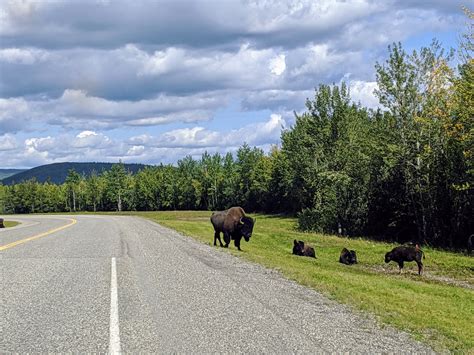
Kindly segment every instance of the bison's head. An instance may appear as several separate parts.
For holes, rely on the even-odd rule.
[[[391,260],[392,254],[391,252],[387,252],[385,255],[385,263],[389,263]]]
[[[246,242],[248,242],[250,238],[252,235],[254,224],[254,220],[250,217],[245,216],[240,219],[239,223],[240,227],[240,231]]]
[[[357,264],[357,259],[356,252],[354,250],[350,250],[349,255],[349,260],[351,264]]]
[[[304,246],[305,246],[303,241],[300,241],[294,240],[293,253],[295,255],[303,255]]]

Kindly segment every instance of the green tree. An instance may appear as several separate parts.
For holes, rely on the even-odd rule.
[[[239,179],[239,173],[233,155],[229,151],[223,158],[222,164],[223,168],[223,176],[221,192],[221,203],[217,209],[222,210],[227,209],[231,207],[239,204],[237,200],[238,199]]]
[[[236,167],[236,173],[238,177],[238,188],[236,192],[236,200],[238,204],[244,207],[244,209],[251,211],[258,208],[257,199],[260,198],[254,194],[258,191],[253,186],[256,177],[255,172],[257,165],[264,156],[263,150],[256,147],[252,148],[247,144],[245,143],[237,150]]]
[[[190,156],[188,156],[178,161],[176,175],[178,202],[178,206],[180,209],[189,210],[196,209],[200,204],[201,198],[200,194],[201,188],[198,177],[198,163]]]
[[[92,211],[96,212],[101,202],[102,194],[103,196],[104,186],[103,179],[100,178],[95,170],[93,170],[90,176],[86,179],[85,184],[86,182],[85,191],[85,196],[86,204],[92,207]]]
[[[225,176],[222,161],[222,157],[218,154],[210,155],[209,153],[205,152],[202,156],[198,165],[199,171],[199,186],[201,193],[201,208],[212,210],[218,210],[222,205],[222,184]]]
[[[397,130],[389,136],[395,149],[396,168],[399,172],[392,172],[392,176],[399,176],[401,183],[400,187],[409,206],[408,214],[413,217],[413,224],[416,228],[418,240],[440,244],[443,233],[442,217],[451,204],[448,191],[444,188],[449,172],[445,169],[449,159],[446,155],[447,151],[447,141],[443,126],[450,125],[452,93],[450,82],[453,74],[448,64],[453,52],[446,54],[437,41],[433,41],[431,47],[425,47],[407,56],[400,43],[389,48],[389,58],[383,65],[376,63],[378,88],[376,93],[382,103],[388,110]]]
[[[111,205],[114,210],[118,211],[122,211],[123,207],[123,200],[126,187],[126,183],[127,173],[124,164],[120,162],[116,164],[113,164],[110,170],[104,173],[105,179],[106,181],[105,194],[108,201]]]
[[[67,187],[68,191],[70,204],[69,203],[70,209],[70,211],[72,211],[76,212],[76,204],[77,192],[79,184],[81,180],[81,176],[73,169],[70,169],[66,178],[65,183]]]
[[[344,83],[339,86],[320,85],[316,91],[314,100],[307,100],[306,104],[308,111],[300,116],[296,115],[296,124],[293,128],[282,133],[282,154],[276,154],[280,161],[275,164],[271,185],[273,189],[279,190],[281,198],[288,200],[287,208],[295,212],[302,211],[299,221],[300,228],[354,234],[363,232],[367,217],[367,187],[370,174],[369,169],[371,142],[368,134],[371,122],[368,112],[351,102],[348,87]],[[285,181],[284,187],[277,181]]]

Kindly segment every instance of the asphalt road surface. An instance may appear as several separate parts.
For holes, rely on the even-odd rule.
[[[352,352],[374,353],[387,352],[431,352],[429,348],[412,340],[408,335],[389,328],[381,328],[370,318],[356,314],[348,308],[331,301],[318,293],[283,278],[276,272],[241,260],[220,249],[200,243],[145,219],[119,216],[35,216],[8,216],[22,222],[21,226],[0,230],[0,353],[62,353],[66,352],[123,353],[151,352],[168,353],[279,353]]]

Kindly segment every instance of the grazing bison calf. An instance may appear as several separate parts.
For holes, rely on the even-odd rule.
[[[421,260],[425,258],[423,251],[422,251],[417,244],[415,247],[409,246],[399,246],[393,249],[385,255],[385,262],[388,263],[391,261],[397,262],[399,266],[400,272],[401,273],[405,262],[415,261],[418,266],[418,272],[421,276],[423,269],[423,264]]]
[[[354,250],[350,250],[350,252],[347,248],[343,248],[340,255],[339,262],[348,265],[357,264],[357,258],[356,253]]]
[[[302,241],[300,241],[294,240],[293,253],[294,255],[303,256],[313,257],[316,258],[316,254],[314,248],[308,245],[307,245]]]
[[[234,245],[241,251],[240,244],[242,237],[248,242],[252,234],[255,221],[250,217],[246,216],[244,210],[240,207],[233,207],[224,211],[214,212],[211,217],[211,222],[213,225],[215,231],[214,238],[214,244],[215,246],[218,239],[221,247],[225,247],[227,248],[231,240],[234,240]],[[225,245],[222,244],[220,237],[221,232],[223,233]]]

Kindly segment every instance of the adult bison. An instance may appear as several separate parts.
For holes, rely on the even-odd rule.
[[[240,244],[242,236],[248,242],[252,234],[254,224],[254,220],[250,217],[246,216],[244,210],[240,207],[233,207],[227,210],[215,212],[212,214],[210,219],[215,231],[214,238],[214,244],[215,246],[218,239],[221,247],[225,247],[227,248],[231,240],[234,240],[234,245],[241,251]],[[220,236],[221,231],[223,233],[225,246],[223,245]]]

